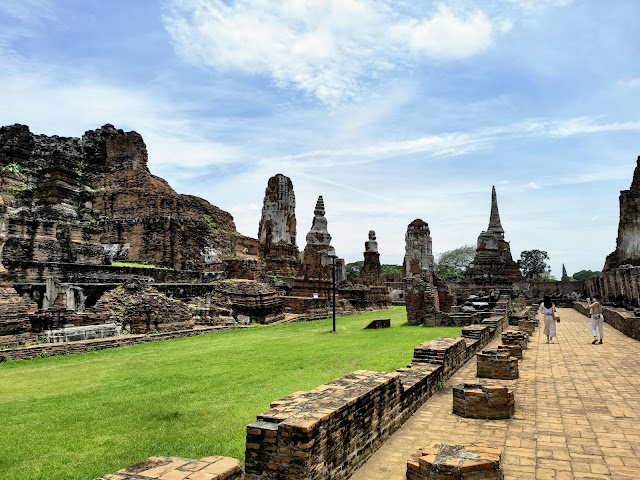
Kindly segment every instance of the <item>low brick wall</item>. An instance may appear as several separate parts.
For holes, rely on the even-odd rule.
[[[414,358],[409,366],[392,373],[357,371],[307,392],[297,392],[271,404],[272,409],[261,414],[247,428],[247,435],[245,472],[247,480],[265,480],[269,479],[288,480],[345,480],[370,457],[373,452],[437,390],[442,381],[448,378],[503,328],[507,321],[504,315],[488,325],[476,325],[463,331],[464,338],[440,338],[422,344],[414,350]]]
[[[240,326],[213,326],[211,327],[197,327],[190,330],[176,331],[145,335],[126,335],[102,339],[88,340],[64,343],[34,345],[34,346],[11,349],[0,350],[0,362],[8,360],[26,360],[35,358],[89,352],[131,345],[184,337],[190,337],[202,334],[241,328],[247,328]]]
[[[640,317],[636,317],[634,313],[623,308],[607,307],[603,307],[603,314],[605,322],[609,324],[627,336],[636,340],[640,340]],[[591,316],[586,303],[578,302],[573,302],[573,308],[580,313],[587,316]]]

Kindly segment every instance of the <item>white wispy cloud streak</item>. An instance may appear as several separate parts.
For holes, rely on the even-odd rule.
[[[455,13],[443,4],[438,5],[430,17],[414,16],[403,13],[387,0],[311,0],[303,2],[292,0],[239,0],[230,3],[220,0],[174,0],[167,3],[167,12],[163,17],[166,28],[171,35],[177,52],[193,64],[214,68],[270,77],[275,85],[282,88],[294,88],[312,95],[327,103],[360,98],[367,89],[367,84],[386,71],[408,67],[421,59],[462,60],[483,52],[492,44],[496,29],[489,18],[477,8]],[[496,31],[505,31],[501,25]]]
[[[531,119],[504,126],[480,129],[468,132],[453,132],[442,135],[428,136],[400,141],[378,143],[360,148],[342,148],[318,150],[279,157],[281,162],[293,162],[311,160],[315,166],[328,167],[340,165],[367,163],[405,155],[420,154],[435,158],[457,156],[481,149],[497,141],[525,137],[538,137],[557,138],[592,133],[620,131],[640,131],[640,121],[597,123],[597,117],[576,117],[559,120]],[[267,163],[274,162],[273,157],[262,161]]]

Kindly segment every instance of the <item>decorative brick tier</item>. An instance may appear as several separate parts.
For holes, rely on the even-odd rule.
[[[525,332],[521,330],[517,329],[510,329],[503,332],[501,336],[502,342],[505,345],[512,345],[516,344],[520,346],[523,350],[527,348],[529,335]]]
[[[484,444],[457,444],[453,445],[439,444],[433,444],[428,447],[422,449],[407,462],[407,480],[503,480],[502,461],[502,451]]]
[[[244,478],[240,463],[237,459],[219,456],[213,456],[196,460],[173,457],[162,457],[154,456],[140,463],[121,470],[113,474],[106,475],[97,480],[208,480],[240,480]]]
[[[523,360],[523,354],[521,346],[518,344],[514,344],[512,345],[500,345],[496,348],[499,350],[507,351],[510,355],[510,356],[515,357],[519,360]]]
[[[477,354],[477,376],[483,378],[510,380],[517,379],[519,374],[518,365],[518,358],[510,356],[510,352],[503,349],[487,349]]]
[[[487,384],[486,382],[474,383],[476,384],[468,383],[457,385],[453,387],[453,413],[467,418],[488,419],[492,420],[497,419],[506,419],[513,416],[515,409],[515,400],[513,391],[506,386]]]

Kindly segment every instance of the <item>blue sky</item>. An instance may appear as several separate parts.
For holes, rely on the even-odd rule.
[[[548,251],[554,275],[560,277],[563,262],[570,274],[581,269],[601,270],[606,255],[615,249],[619,190],[628,189],[640,150],[640,1],[498,0],[473,1],[309,0],[2,0],[0,12],[0,125],[27,123],[36,134],[76,136],[107,123],[142,134],[148,147],[151,172],[167,179],[177,192],[198,195],[233,214],[239,232],[256,238],[264,190],[269,177],[280,172],[292,178],[297,199],[298,243],[303,245],[318,194],[324,196],[329,228],[337,253],[348,261],[361,260],[369,229],[376,230],[382,263],[402,263],[406,225],[418,217],[429,223],[435,254],[466,244],[475,245],[478,234],[488,225],[492,184],[496,186],[503,226],[515,259],[521,251],[536,248]]]

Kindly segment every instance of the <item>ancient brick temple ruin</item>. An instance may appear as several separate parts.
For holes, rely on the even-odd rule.
[[[331,259],[330,252],[335,254],[335,250],[331,245],[331,236],[328,231],[327,222],[323,197],[319,195],[316,205],[310,231],[306,234],[306,246],[303,253],[303,260],[302,271],[305,279],[332,279],[332,273],[333,263],[335,260],[336,266],[336,281],[340,282],[346,277],[343,259]]]
[[[590,295],[597,295],[601,301],[619,306],[640,307],[640,157],[639,155],[629,190],[622,190],[619,197],[620,213],[618,231],[616,242],[616,249],[607,256],[601,275],[589,277],[585,282],[586,289]]]
[[[295,196],[291,179],[281,174],[277,174],[268,180],[258,232],[258,239],[260,243],[260,250],[265,262],[265,266],[270,272],[279,273],[286,276],[295,275],[299,267],[299,251],[296,244],[296,233]]]
[[[489,225],[486,231],[482,232],[478,237],[476,253],[473,262],[466,271],[463,286],[464,290],[471,294],[480,291],[496,290],[502,293],[512,294],[515,286],[520,285],[521,290],[526,290],[526,282],[511,254],[509,242],[505,240],[499,214],[495,187],[492,188],[491,211]]]
[[[405,274],[405,295],[408,323],[412,325],[417,324],[435,325],[437,315],[441,312],[449,312],[452,306],[456,305],[456,296],[451,291],[447,283],[437,276],[434,269],[435,264],[432,249],[432,241],[428,224],[420,219],[416,219],[408,225],[405,237],[405,257],[403,267]]]
[[[360,283],[367,285],[381,285],[382,283],[380,257],[378,250],[378,244],[376,240],[376,236],[375,231],[370,230],[368,234],[368,240],[365,244],[364,259],[364,263],[357,280]]]
[[[432,250],[432,241],[428,224],[421,219],[417,219],[409,224],[405,237],[405,255],[403,265],[404,277],[421,276],[424,270],[434,271],[435,262]]]
[[[322,196],[318,201],[304,254],[300,254],[296,242],[295,196],[291,179],[279,173],[268,180],[257,239],[238,234],[232,215],[198,197],[177,194],[166,181],[149,173],[147,149],[141,136],[135,132],[125,132],[110,125],[86,132],[81,138],[35,135],[24,125],[0,127],[0,167],[18,165],[17,176],[5,171],[0,176],[0,256],[2,291],[0,306],[0,345],[13,346],[36,342],[48,332],[57,340],[77,338],[82,327],[92,326],[82,333],[98,338],[129,330],[142,333],[215,325],[231,326],[251,322],[267,323],[284,320],[287,313],[322,319],[331,311],[332,259],[327,253],[332,249]],[[340,284],[345,277],[344,260],[336,259],[339,313],[389,306],[388,296],[377,288],[380,284],[372,276],[372,291],[367,281],[355,287]],[[122,318],[109,312],[118,311],[117,296],[107,294],[135,277],[140,301],[125,308],[131,318]],[[173,320],[160,320],[169,301],[179,301]]]

